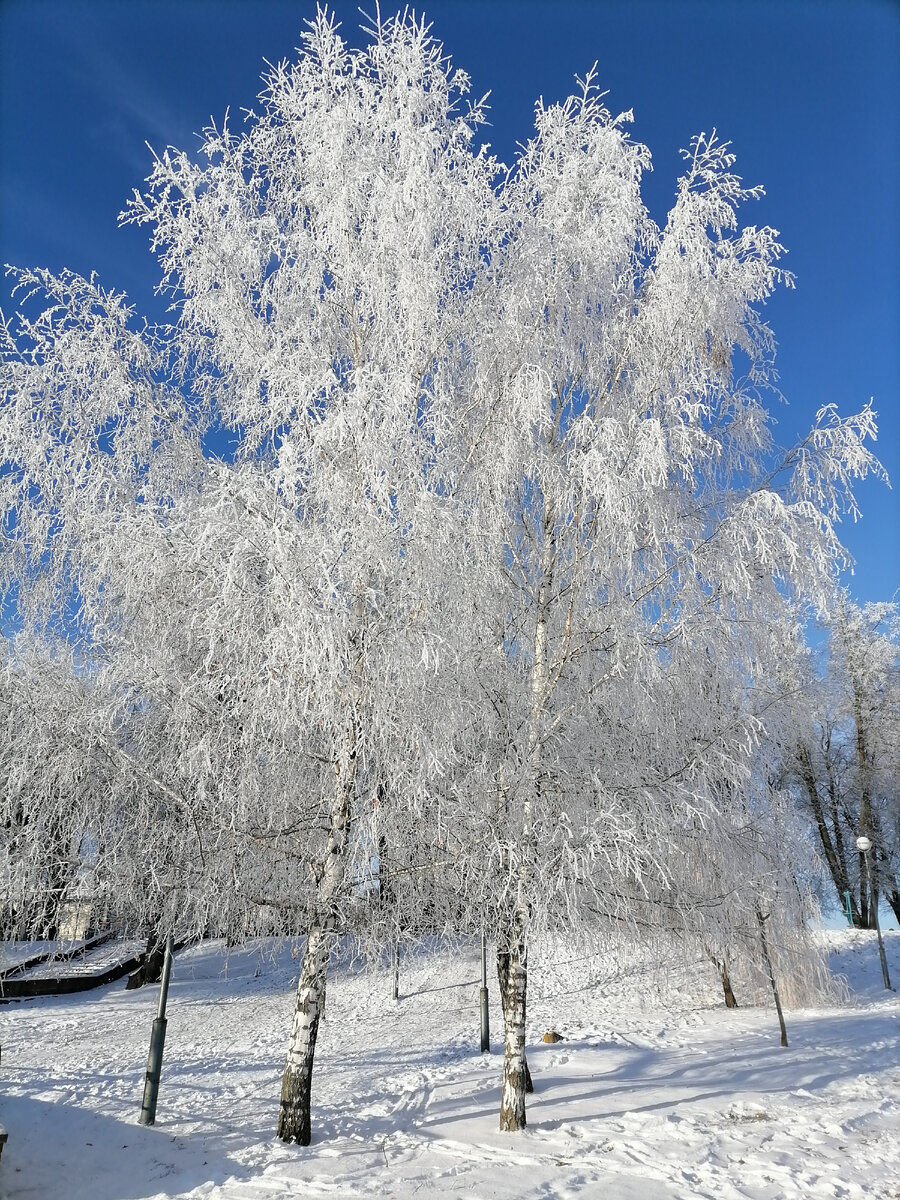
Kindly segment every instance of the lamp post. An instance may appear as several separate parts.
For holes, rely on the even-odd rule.
[[[856,839],[856,846],[859,852],[863,855],[870,899],[870,905],[874,913],[879,953],[884,985],[886,989],[892,990],[880,926],[878,911],[878,896],[873,887],[868,851],[871,849],[872,844],[869,838],[865,836],[861,836]]]

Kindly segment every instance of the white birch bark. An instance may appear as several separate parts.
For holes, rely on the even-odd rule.
[[[282,1140],[305,1146],[311,1142],[311,1097],[313,1065],[319,1024],[325,1004],[328,965],[339,905],[345,886],[346,864],[350,838],[352,797],[355,780],[355,750],[351,748],[348,766],[336,768],[339,786],[330,817],[329,837],[318,890],[316,914],[310,924],[305,945],[283,1078],[277,1132]]]
[[[517,894],[508,930],[501,931],[508,957],[503,1003],[504,1027],[504,1071],[499,1125],[502,1131],[515,1131],[526,1127],[526,1093],[530,1079],[526,1058],[527,951],[537,847],[535,839],[534,810],[541,786],[542,724],[549,691],[549,627],[555,551],[552,510],[547,510],[543,523],[544,548],[537,594],[531,677],[531,698],[527,737],[527,749]]]
[[[526,1094],[530,1080],[526,1055],[527,940],[517,918],[513,920],[513,927],[509,932],[506,953],[505,987],[501,998],[504,1021],[504,1061],[500,1113],[500,1131],[513,1132],[526,1128]]]

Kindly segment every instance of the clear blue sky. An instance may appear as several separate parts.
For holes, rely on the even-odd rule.
[[[654,217],[664,217],[680,167],[679,148],[713,126],[734,145],[743,179],[766,186],[767,197],[744,210],[746,221],[775,225],[790,252],[785,265],[797,275],[797,289],[777,294],[766,310],[778,340],[781,385],[790,406],[778,408],[778,439],[787,443],[807,428],[817,407],[833,401],[847,414],[873,396],[880,415],[879,453],[896,485],[893,492],[874,482],[859,489],[865,518],[841,529],[858,566],[847,582],[857,600],[889,599],[900,586],[900,4],[883,0],[718,0],[436,1],[423,7],[455,62],[471,74],[477,94],[491,90],[492,126],[485,135],[506,162],[531,131],[534,99],[561,100],[595,60],[612,110],[634,109],[636,136],[650,147],[655,163],[645,192]],[[207,119],[254,104],[264,59],[291,57],[314,2],[261,0],[0,0],[0,262],[98,272],[103,283],[126,291],[142,312],[159,315],[152,291],[158,275],[143,229],[117,229],[117,214],[150,169],[147,146],[190,148]],[[363,37],[356,3],[335,3],[345,36],[357,44]]]

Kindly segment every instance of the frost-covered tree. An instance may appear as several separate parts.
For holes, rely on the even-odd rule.
[[[23,272],[20,284],[50,293],[53,305],[6,337],[5,511],[14,515],[24,618],[40,626],[68,596],[78,596],[77,622],[105,659],[107,687],[140,716],[130,744],[115,746],[170,816],[201,837],[240,834],[295,861],[294,900],[308,930],[278,1127],[285,1139],[308,1142],[310,1078],[331,940],[352,893],[355,820],[381,788],[383,829],[403,806],[424,805],[427,781],[443,754],[441,735],[419,713],[448,614],[430,557],[450,519],[441,460],[457,397],[446,384],[459,350],[496,169],[470,146],[481,110],[459,105],[469,82],[450,67],[420,21],[402,20],[380,24],[367,51],[349,52],[327,16],[319,14],[298,63],[272,69],[258,116],[239,134],[209,130],[200,165],[173,151],[158,158],[146,196],[136,197],[126,219],[148,223],[179,310],[176,325],[153,336],[133,331],[123,300],[81,280]],[[227,463],[202,455],[204,431],[224,422],[238,442]],[[219,900],[220,874],[199,869],[189,892],[197,912]]]
[[[122,297],[73,276],[20,271],[19,288],[49,296],[49,307],[4,324],[0,496],[10,548],[4,582],[18,589],[20,621],[35,632],[62,624],[104,692],[105,746],[177,910],[195,931],[215,911],[236,931],[259,918],[302,924],[307,935],[282,1090],[279,1136],[309,1142],[311,1077],[332,939],[361,905],[376,863],[384,936],[428,879],[430,928],[494,925],[504,980],[505,1058],[501,1127],[524,1126],[527,942],[540,927],[572,928],[593,903],[666,868],[670,833],[745,788],[759,727],[753,709],[725,710],[715,678],[752,680],[789,594],[818,603],[841,556],[833,525],[853,477],[871,470],[872,411],[844,421],[827,408],[802,446],[780,453],[771,444],[761,394],[772,381],[772,338],[756,311],[780,278],[775,231],[737,226],[736,207],[749,197],[715,137],[696,139],[667,224],[657,229],[640,199],[649,154],[604,107],[590,78],[566,104],[537,108],[537,133],[508,173],[474,142],[484,104],[466,105],[469,84],[416,17],[377,21],[367,48],[351,51],[321,11],[294,62],[273,67],[242,132],[207,130],[198,159],[167,149],[123,219],[149,226],[175,312],[170,327],[141,330]],[[696,722],[676,719],[694,689],[703,697]],[[209,448],[223,435],[232,445],[220,459]]]
[[[863,443],[875,430],[869,409],[846,422],[826,408],[803,445],[783,452],[772,446],[761,395],[773,381],[773,341],[757,310],[779,280],[780,246],[772,229],[738,228],[736,207],[754,196],[732,172],[733,156],[715,137],[696,138],[666,226],[657,229],[641,202],[640,180],[650,158],[600,102],[589,76],[579,96],[537,112],[537,132],[499,193],[504,211],[474,301],[468,376],[460,386],[471,407],[467,452],[457,486],[471,515],[473,574],[480,579],[473,657],[484,702],[482,727],[497,731],[479,766],[501,893],[497,900],[500,952],[510,958],[505,1006],[507,1056],[500,1125],[511,1130],[524,1125],[526,960],[529,932],[564,874],[551,870],[561,841],[578,862],[570,873],[589,875],[605,860],[634,873],[657,846],[675,808],[715,805],[705,783],[688,773],[648,780],[644,793],[623,793],[611,761],[630,745],[626,730],[640,696],[659,705],[671,657],[740,656],[749,675],[753,660],[748,650],[782,591],[822,604],[842,555],[832,524],[851,497],[846,485],[875,465]],[[725,760],[714,781],[741,778],[747,757],[742,748],[713,743]],[[657,708],[654,738],[666,743],[665,709]],[[616,748],[601,768],[594,748],[604,740]]]
[[[121,773],[107,754],[102,693],[66,641],[31,641],[23,634],[4,645],[5,658],[0,679],[0,849],[2,856],[2,923],[8,936],[58,938],[76,908],[95,927],[114,919],[134,929],[141,923],[132,916],[137,899],[118,872],[140,846],[133,823],[134,804],[123,804]],[[128,809],[129,821],[120,820],[123,807]]]
[[[30,643],[23,632],[10,647],[0,691],[0,777],[2,781],[2,845],[7,891],[3,898],[5,924],[10,932],[57,938],[66,906],[90,907],[92,924],[113,923],[125,932],[146,932],[153,942],[189,904],[199,870],[191,872],[196,853],[194,825],[186,838],[182,812],[166,801],[175,792],[161,783],[159,758],[141,748],[140,768],[136,769],[137,724],[136,715],[123,719],[125,705],[107,695],[102,681],[64,641]]]
[[[2,855],[0,917],[5,937],[59,938],[66,899],[85,864],[85,844],[96,832],[101,779],[85,745],[85,708],[90,706],[88,691],[73,672],[71,662],[34,651],[14,657],[7,645],[0,683],[0,849]]]

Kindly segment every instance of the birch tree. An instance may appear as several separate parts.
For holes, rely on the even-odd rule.
[[[773,229],[737,226],[737,208],[760,191],[745,188],[733,171],[734,155],[713,135],[695,139],[666,225],[657,230],[640,201],[640,181],[650,155],[627,138],[627,115],[615,118],[604,108],[589,75],[579,96],[537,112],[537,131],[501,192],[505,221],[485,271],[484,304],[472,325],[470,391],[480,404],[477,433],[472,433],[468,499],[479,534],[480,571],[496,584],[482,605],[481,685],[502,725],[494,765],[485,769],[502,798],[495,851],[502,864],[498,940],[510,964],[505,1002],[506,1046],[501,1128],[525,1125],[524,1040],[528,937],[538,911],[548,911],[544,849],[566,839],[588,861],[610,859],[627,871],[640,871],[642,832],[657,846],[671,806],[714,803],[689,777],[646,791],[631,810],[611,778],[589,771],[583,750],[608,732],[593,714],[620,722],[622,677],[658,697],[672,648],[741,654],[740,628],[758,624],[783,589],[822,606],[842,556],[833,523],[851,500],[850,479],[878,467],[863,443],[876,431],[870,409],[845,421],[826,408],[803,444],[781,452],[771,442],[762,394],[773,382],[773,340],[757,310],[779,281],[781,248]],[[723,778],[742,776],[746,754],[723,747]],[[562,773],[569,790],[551,786]]]
[[[492,159],[471,149],[481,107],[465,105],[468,78],[452,69],[422,22],[407,18],[378,24],[367,51],[350,52],[322,12],[306,34],[300,61],[271,69],[258,113],[238,136],[225,125],[207,132],[199,165],[174,150],[158,156],[145,196],[136,195],[123,219],[147,224],[179,311],[174,326],[155,333],[136,331],[124,299],[83,280],[23,272],[19,284],[51,295],[51,307],[7,330],[6,501],[17,535],[16,578],[31,575],[24,610],[35,626],[77,594],[83,635],[104,646],[112,695],[138,681],[132,707],[157,717],[152,744],[164,747],[167,770],[151,771],[137,740],[129,764],[197,828],[240,832],[285,848],[298,864],[297,907],[306,914],[307,935],[282,1094],[279,1136],[306,1144],[310,1138],[310,1080],[331,943],[349,898],[355,822],[378,786],[398,805],[424,805],[425,783],[444,751],[414,711],[437,653],[444,610],[439,585],[424,569],[446,519],[440,457],[450,415],[444,378],[456,356],[485,220],[495,201]],[[237,446],[228,463],[204,457],[204,435],[218,423],[235,431]],[[190,890],[196,912],[218,901],[222,878],[201,872]]]

